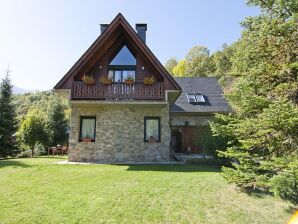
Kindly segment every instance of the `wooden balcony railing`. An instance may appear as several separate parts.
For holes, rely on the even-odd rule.
[[[150,85],[145,85],[142,83],[136,83],[132,85],[127,85],[123,83],[114,83],[109,85],[105,85],[100,83],[96,83],[95,85],[87,85],[82,82],[74,82],[72,90],[72,99],[86,99],[121,100],[164,100],[164,87],[162,82],[158,82],[154,84]]]

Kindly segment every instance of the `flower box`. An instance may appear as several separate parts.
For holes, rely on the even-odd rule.
[[[107,85],[113,84],[112,83],[112,79],[107,78],[109,77],[104,76],[102,77],[101,77],[99,81],[100,81],[100,83]]]
[[[134,80],[125,80],[125,84],[128,85],[133,85],[134,84]]]
[[[90,138],[82,138],[81,141],[84,142],[92,142],[92,139]]]
[[[135,81],[134,76],[130,75],[128,75],[124,82],[126,83],[124,84],[130,85],[134,84]]]
[[[89,75],[85,74],[82,78],[82,80],[85,84],[90,85],[94,85],[95,83],[95,81],[92,75]]]
[[[94,85],[95,84],[95,80],[90,80],[86,81],[88,80],[82,82],[86,83],[84,84],[90,85]]]
[[[155,83],[156,81],[155,77],[153,76],[149,77],[145,77],[143,81],[145,85],[151,85]]]
[[[148,140],[148,143],[156,143],[157,141],[154,137],[150,137]]]

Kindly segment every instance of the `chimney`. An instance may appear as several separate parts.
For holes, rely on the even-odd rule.
[[[100,24],[101,34],[106,30],[109,24]]]
[[[146,42],[146,38],[147,24],[143,23],[142,24],[140,23],[141,24],[136,24],[136,25],[135,27],[138,35],[142,40],[145,44]]]

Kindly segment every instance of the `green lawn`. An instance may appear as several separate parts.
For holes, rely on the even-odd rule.
[[[286,202],[267,195],[249,195],[237,191],[223,179],[217,169],[190,165],[60,165],[52,163],[60,159],[56,158],[15,159],[5,160],[0,160],[0,223],[118,223],[230,223],[285,223],[290,216],[289,210],[290,204]]]

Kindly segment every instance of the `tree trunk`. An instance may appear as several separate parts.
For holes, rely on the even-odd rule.
[[[35,148],[31,149],[31,155],[33,159],[34,156],[34,149]]]

